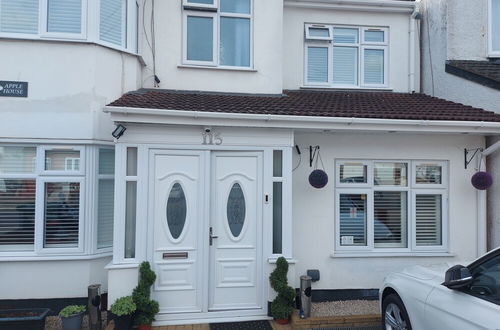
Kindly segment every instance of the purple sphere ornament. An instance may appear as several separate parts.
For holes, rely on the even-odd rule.
[[[328,176],[325,172],[325,171],[318,169],[315,170],[310,173],[309,178],[309,183],[314,187],[319,189],[325,187],[328,182]]]
[[[472,185],[477,189],[480,190],[485,190],[489,188],[493,183],[493,179],[491,175],[488,173],[483,171],[479,171],[472,176],[471,181]]]

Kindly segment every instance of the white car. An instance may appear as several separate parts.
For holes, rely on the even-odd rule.
[[[430,267],[414,266],[400,272],[392,273],[385,278],[384,284],[379,293],[381,306],[383,328],[387,330],[466,330],[483,329],[500,330],[500,247],[475,260],[467,266],[456,265],[449,268],[450,264]]]

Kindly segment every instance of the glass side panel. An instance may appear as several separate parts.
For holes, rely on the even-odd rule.
[[[273,182],[273,254],[281,254],[282,252],[282,204],[283,200],[282,199],[282,182]]]
[[[126,194],[125,227],[125,249],[124,254],[125,258],[135,258],[135,248],[136,226],[136,212],[137,190],[137,182],[133,181],[127,181],[126,184]]]
[[[115,153],[114,149],[110,149],[100,148],[99,151],[99,174],[104,175],[110,175],[114,174],[115,164]]]
[[[98,182],[98,194],[97,217],[98,228],[97,235],[97,248],[102,248],[111,247],[113,243],[113,226],[114,204],[114,179],[100,179]]]
[[[238,237],[242,231],[245,219],[246,211],[246,207],[245,198],[241,187],[239,183],[234,183],[229,194],[227,205],[227,216],[229,227],[233,236]]]
[[[137,156],[138,151],[136,147],[128,147],[127,150],[127,158],[126,163],[127,161],[126,168],[126,175],[129,176],[137,176],[137,170],[138,154]]]
[[[171,234],[174,239],[179,238],[184,228],[186,220],[187,209],[187,205],[185,195],[181,185],[179,183],[175,183],[172,187],[168,197],[166,211],[167,224]]]
[[[283,151],[281,150],[274,150],[273,153],[273,177],[282,177],[283,165]]]

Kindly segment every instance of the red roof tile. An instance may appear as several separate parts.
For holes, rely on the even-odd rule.
[[[219,93],[143,89],[128,93],[108,106],[143,108],[230,113],[262,114],[302,116],[343,117],[395,119],[432,120],[463,121],[477,121],[500,122],[500,114],[418,93],[414,94],[385,92],[318,91],[306,90],[295,91],[285,90],[282,95],[229,94]]]

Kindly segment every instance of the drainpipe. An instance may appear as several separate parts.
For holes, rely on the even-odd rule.
[[[415,54],[416,32],[416,20],[420,18],[419,7],[419,3],[416,3],[413,11],[409,19],[409,67],[408,80],[409,92],[415,92],[415,73],[416,59]]]

